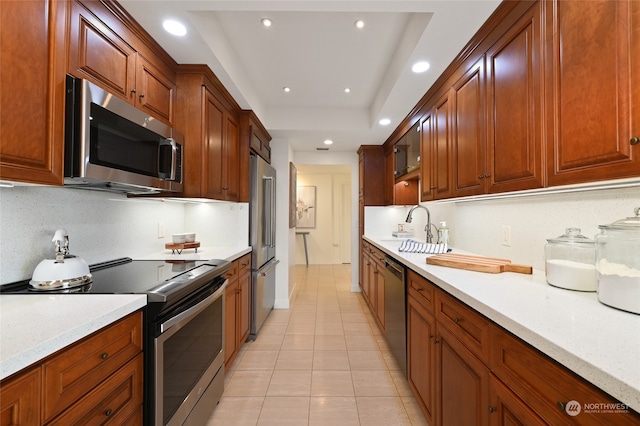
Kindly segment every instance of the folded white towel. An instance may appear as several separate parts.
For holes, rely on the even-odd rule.
[[[418,242],[414,240],[409,239],[402,242],[399,248],[399,252],[414,253],[437,254],[448,253],[448,248],[447,244],[442,244],[424,243]]]

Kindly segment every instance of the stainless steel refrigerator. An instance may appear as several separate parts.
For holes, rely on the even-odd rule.
[[[252,248],[252,307],[250,339],[255,339],[260,329],[274,306],[275,298],[275,270],[278,262],[275,258],[276,246],[276,228],[275,224],[276,214],[276,170],[269,164],[261,158],[255,155],[250,156],[250,177],[251,181],[250,192],[250,244]]]

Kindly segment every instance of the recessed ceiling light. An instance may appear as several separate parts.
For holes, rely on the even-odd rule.
[[[360,29],[364,28],[365,24],[366,23],[362,20],[356,20],[354,24],[356,28]]]
[[[332,145],[333,143],[333,141],[329,139],[328,139],[324,141],[324,144],[327,145]]]
[[[350,93],[351,91],[351,89],[347,87],[347,88],[344,89],[345,94],[346,93]]]
[[[430,64],[428,62],[424,61],[420,61],[415,63],[412,67],[412,71],[415,73],[421,73],[426,71],[430,68]]]
[[[261,21],[262,25],[265,27],[271,27],[272,25],[272,20],[268,18],[263,18]]]
[[[283,91],[287,93],[288,93],[292,90],[288,87],[283,87]]]
[[[174,20],[168,19],[163,22],[163,28],[168,32],[173,35],[182,36],[186,35],[187,31],[185,26],[181,23]]]
[[[379,120],[379,124],[385,126],[390,124],[391,122],[391,120],[387,118],[382,118],[384,119]]]

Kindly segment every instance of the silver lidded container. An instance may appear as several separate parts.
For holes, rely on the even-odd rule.
[[[635,216],[622,219],[608,225],[599,225],[601,232],[596,237],[596,263],[598,282],[598,300],[606,305],[633,313],[640,314],[640,206],[634,209]]]
[[[593,292],[597,291],[597,279],[595,263],[596,256],[595,241],[582,235],[580,228],[567,228],[566,233],[556,238],[548,239],[545,248],[545,270],[547,283],[553,286],[571,290]]]

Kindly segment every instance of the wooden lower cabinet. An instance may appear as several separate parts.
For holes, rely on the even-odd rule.
[[[361,280],[363,295],[365,299],[368,303],[371,311],[380,327],[384,332],[385,326],[385,281],[384,268],[385,256],[382,252],[366,243],[363,243],[362,270],[362,276]]]
[[[436,419],[436,424],[443,425],[488,425],[488,388],[489,372],[486,366],[476,357],[450,332],[438,323],[436,327],[436,335],[434,340],[437,370],[436,379],[436,396],[437,400]]]
[[[620,425],[640,425],[640,415],[531,346],[500,327],[409,269],[407,276],[408,299],[407,318],[408,383],[429,424],[442,425]],[[598,412],[597,404],[618,404],[622,412]],[[583,412],[574,416],[568,414],[570,404],[579,404]],[[596,404],[595,410],[589,408],[589,404]]]
[[[407,307],[407,342],[408,382],[429,424],[433,423],[434,419],[435,397],[435,348],[433,342],[435,335],[435,320],[415,297],[409,296]]]
[[[249,336],[251,316],[251,254],[247,254],[233,262],[230,270],[226,276],[229,281],[225,290],[225,335],[224,339],[225,365],[225,370],[229,369],[240,349]]]
[[[13,425],[34,425],[39,424],[41,415],[41,371],[39,367],[34,367],[8,380],[3,381],[0,386],[0,425],[4,426]]]
[[[57,352],[41,362],[0,382],[0,425],[53,425],[122,424],[142,424],[143,392],[142,312],[136,312]]]

